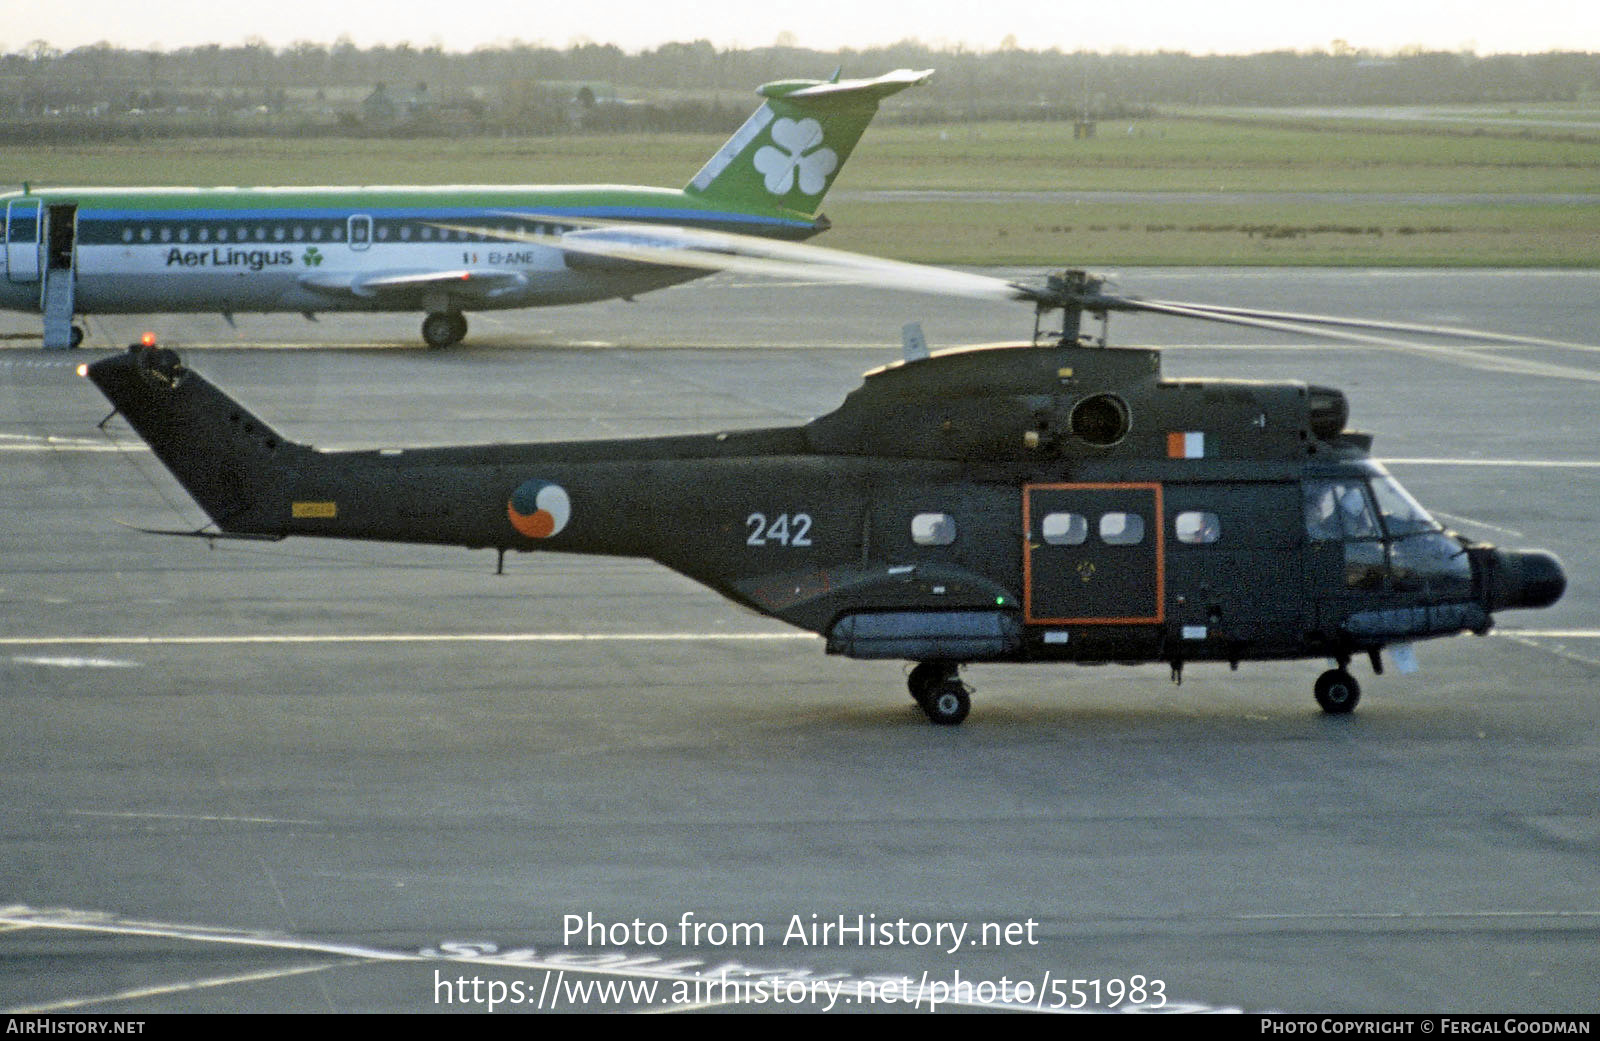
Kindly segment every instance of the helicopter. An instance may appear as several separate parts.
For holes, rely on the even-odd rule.
[[[1527,339],[1468,330],[1139,299],[1107,292],[1104,278],[1075,268],[1029,284],[732,236],[668,240],[656,229],[613,228],[586,247],[629,261],[807,274],[947,291],[1031,301],[1035,311],[1032,341],[934,351],[908,335],[906,357],[868,372],[835,410],[801,425],[629,439],[325,452],[284,437],[161,345],[142,344],[80,368],[211,518],[205,527],[158,534],[270,540],[301,536],[463,546],[506,552],[547,551],[649,558],[756,612],[823,636],[828,654],[909,662],[908,692],[932,724],[959,725],[972,707],[962,668],[979,662],[1166,664],[1178,682],[1187,663],[1330,659],[1312,691],[1327,714],[1351,713],[1362,692],[1349,664],[1363,654],[1381,674],[1385,649],[1404,672],[1415,640],[1489,631],[1499,611],[1546,607],[1562,597],[1567,579],[1554,554],[1476,543],[1438,523],[1371,455],[1372,435],[1347,429],[1349,403],[1340,389],[1301,382],[1163,378],[1159,350],[1106,345],[1109,313],[1145,311],[1376,343],[1397,332],[1528,343]],[[1101,336],[1085,335],[1084,318],[1101,319]]]

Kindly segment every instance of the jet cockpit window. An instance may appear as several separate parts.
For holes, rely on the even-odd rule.
[[[954,518],[945,513],[923,513],[913,517],[911,524],[911,531],[913,542],[918,545],[929,546],[942,546],[952,544],[956,538],[956,526]]]

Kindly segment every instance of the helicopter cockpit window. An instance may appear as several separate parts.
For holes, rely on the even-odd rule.
[[[1113,512],[1100,516],[1099,531],[1102,542],[1108,545],[1137,545],[1144,539],[1144,519],[1137,514]]]
[[[1199,545],[1211,544],[1217,541],[1220,536],[1220,521],[1215,513],[1200,511],[1187,511],[1178,514],[1175,520],[1175,535],[1180,543]]]
[[[1393,477],[1386,475],[1374,478],[1372,485],[1379,511],[1382,515],[1385,528],[1393,538],[1427,532],[1441,531],[1442,527],[1427,512]]]
[[[942,546],[952,544],[956,538],[956,525],[953,517],[943,513],[923,513],[913,517],[911,524],[912,539],[915,544],[925,546]]]
[[[1051,545],[1081,545],[1086,541],[1088,530],[1087,518],[1073,513],[1050,513],[1043,518],[1041,524],[1041,534],[1044,541]]]
[[[1473,591],[1471,564],[1461,544],[1446,534],[1442,526],[1390,475],[1373,477],[1372,486],[1378,508],[1390,538],[1390,573],[1392,587],[1397,590],[1424,592],[1449,597],[1470,597]]]
[[[1369,495],[1366,480],[1308,481],[1304,488],[1307,531],[1311,540],[1343,540],[1345,585],[1349,590],[1374,591],[1386,590],[1420,592],[1447,597],[1471,597],[1472,591],[1471,563],[1462,548],[1391,476],[1373,476]]]
[[[1366,492],[1364,481],[1318,481],[1305,484],[1305,513],[1308,536],[1313,540],[1356,539],[1377,539],[1382,537],[1371,502]]]

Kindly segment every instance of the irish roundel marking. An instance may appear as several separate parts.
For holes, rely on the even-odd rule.
[[[541,480],[529,480],[515,490],[508,503],[508,515],[510,522],[518,532],[530,538],[539,539],[548,538],[562,531],[570,520],[571,504],[567,492],[557,484]]]

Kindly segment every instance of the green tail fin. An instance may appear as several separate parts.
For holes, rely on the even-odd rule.
[[[768,99],[698,172],[685,189],[685,193],[741,209],[785,209],[815,217],[825,194],[876,113],[879,100],[930,78],[932,70],[915,71],[900,69],[872,79],[839,81],[793,80],[764,84],[757,92]]]

